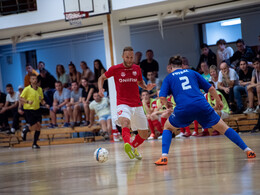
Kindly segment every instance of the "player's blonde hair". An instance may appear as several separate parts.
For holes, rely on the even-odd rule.
[[[133,48],[130,46],[128,46],[123,49],[123,53],[126,51],[133,51]]]
[[[179,55],[175,55],[177,56],[174,56],[169,59],[169,63],[168,64],[173,66],[174,67],[181,67],[182,65],[182,57]]]

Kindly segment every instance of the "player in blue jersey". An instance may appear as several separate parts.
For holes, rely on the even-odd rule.
[[[187,69],[182,69],[182,61],[180,56],[170,57],[169,64],[173,65],[172,66],[172,72],[164,79],[159,96],[163,104],[167,107],[171,106],[167,101],[166,97],[171,93],[173,96],[176,103],[176,106],[173,112],[166,122],[164,128],[162,142],[162,156],[159,160],[154,163],[157,165],[167,165],[168,161],[168,154],[172,138],[172,131],[175,131],[177,128],[189,126],[196,119],[203,128],[208,128],[212,127],[216,130],[223,134],[240,147],[244,151],[246,152],[248,158],[255,158],[257,154],[247,146],[237,133],[224,122],[209,104],[199,89],[202,89],[206,92],[210,92],[216,101],[216,106],[220,111],[223,107],[223,104],[220,99],[214,87],[209,84],[200,74],[194,71]]]

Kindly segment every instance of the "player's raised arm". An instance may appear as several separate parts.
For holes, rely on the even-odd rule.
[[[106,74],[103,74],[99,77],[98,82],[98,90],[99,90],[98,94],[102,97],[104,97],[104,91],[105,91],[103,87],[104,81],[108,78],[104,75]]]

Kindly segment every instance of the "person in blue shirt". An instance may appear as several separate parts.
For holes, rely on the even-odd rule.
[[[216,130],[228,137],[231,141],[238,145],[242,150],[246,152],[248,158],[255,158],[257,154],[247,146],[237,133],[237,132],[228,126],[219,116],[209,104],[199,89],[203,89],[206,93],[209,92],[213,97],[216,101],[216,106],[220,111],[223,107],[223,104],[220,99],[214,87],[207,82],[200,74],[192,70],[186,69],[182,69],[182,60],[180,56],[170,57],[169,64],[173,65],[172,66],[172,72],[164,79],[159,96],[163,104],[168,108],[170,108],[170,104],[166,98],[169,94],[172,94],[176,103],[176,106],[173,112],[166,122],[164,128],[162,142],[162,157],[154,163],[157,165],[167,165],[168,161],[168,154],[172,138],[172,131],[176,131],[177,128],[189,126],[196,119],[203,128],[208,128],[212,127]]]

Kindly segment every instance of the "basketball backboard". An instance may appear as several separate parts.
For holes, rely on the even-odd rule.
[[[110,4],[110,0],[93,0],[94,4],[94,11],[90,13],[89,12],[89,17],[91,17],[101,15],[109,14],[111,13]]]
[[[63,0],[64,4],[64,12],[89,12],[89,13],[94,11],[94,6],[93,1],[95,0]]]

